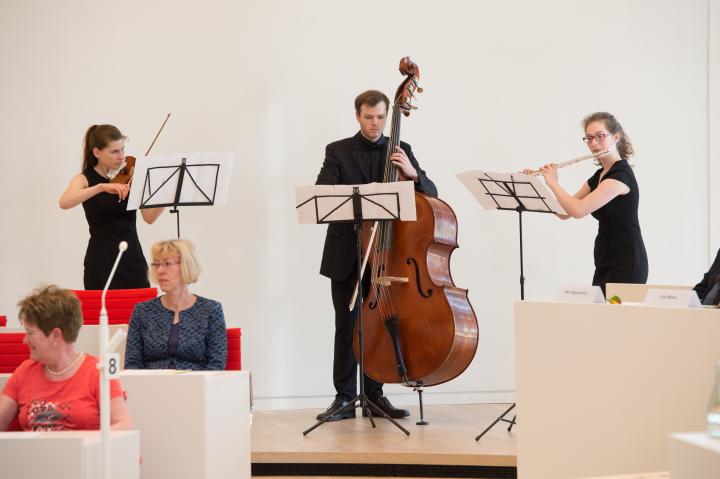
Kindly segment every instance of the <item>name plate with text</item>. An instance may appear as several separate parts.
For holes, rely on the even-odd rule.
[[[644,304],[648,305],[685,308],[690,307],[700,307],[701,305],[697,293],[693,290],[687,289],[683,290],[667,289],[649,289],[644,300]]]
[[[573,286],[565,286],[560,288],[557,293],[556,298],[557,301],[584,303],[604,303],[605,299],[601,289],[599,286],[584,285],[577,285]]]

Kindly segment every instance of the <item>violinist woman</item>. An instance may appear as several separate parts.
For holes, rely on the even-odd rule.
[[[59,204],[62,209],[69,209],[82,204],[89,227],[90,237],[84,261],[84,288],[91,290],[103,289],[112,268],[121,241],[127,241],[128,247],[110,285],[110,289],[125,289],[149,287],[147,265],[138,237],[136,227],[136,210],[127,211],[127,200],[130,188],[129,184],[112,183],[109,176],[110,172],[121,167],[125,159],[124,146],[126,138],[114,125],[92,125],[86,132],[84,141],[82,171],[74,177],[60,199]],[[146,223],[152,224],[162,212],[164,208],[140,209],[142,216]]]
[[[557,167],[554,163],[542,166],[542,174],[547,184],[567,213],[566,217],[581,218],[590,213],[600,222],[594,248],[595,271],[592,284],[600,286],[604,293],[606,283],[645,283],[648,275],[648,261],[638,219],[639,191],[635,175],[627,160],[634,152],[631,142],[616,118],[608,112],[596,112],[585,117],[582,124],[585,132],[583,140],[593,154],[608,151],[598,157],[601,167],[581,187],[575,195],[570,195],[558,184]]]

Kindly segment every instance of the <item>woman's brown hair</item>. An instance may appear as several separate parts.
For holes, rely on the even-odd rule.
[[[96,148],[101,150],[109,145],[111,141],[124,140],[127,138],[115,126],[107,124],[101,125],[93,125],[89,127],[84,137],[83,154],[82,171],[85,171],[98,165],[98,160],[93,153],[93,149]]]
[[[76,296],[71,290],[60,288],[54,284],[35,289],[31,294],[18,302],[20,322],[28,323],[38,327],[47,337],[55,327],[62,331],[63,339],[69,343],[75,342],[82,324],[82,315],[80,302]]]
[[[617,150],[620,156],[623,160],[627,160],[634,154],[634,150],[631,141],[616,118],[611,114],[607,112],[595,112],[585,117],[582,123],[584,131],[586,131],[588,125],[593,122],[602,121],[608,131],[612,134],[618,133],[620,138],[617,145]]]

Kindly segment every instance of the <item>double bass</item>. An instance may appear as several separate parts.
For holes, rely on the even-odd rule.
[[[362,304],[362,312],[365,374],[380,383],[399,383],[411,387],[431,386],[446,382],[460,375],[474,358],[478,341],[478,325],[474,311],[468,299],[468,291],[455,286],[450,271],[450,257],[457,244],[457,220],[452,208],[442,200],[415,191],[417,221],[380,221],[373,235],[369,224],[364,224],[362,236],[368,258],[370,282],[369,290]],[[400,71],[406,78],[398,88],[394,100],[384,176],[384,182],[398,181],[398,169],[389,159],[400,142],[400,124],[403,116],[409,116],[415,91],[419,92],[419,69],[408,56],[400,61]],[[358,328],[356,324],[354,341],[355,353],[359,359]]]

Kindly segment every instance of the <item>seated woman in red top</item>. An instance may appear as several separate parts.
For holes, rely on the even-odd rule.
[[[0,395],[0,431],[4,431],[17,416],[22,429],[28,431],[99,430],[100,422],[99,399],[99,374],[96,357],[75,350],[75,344],[82,322],[80,302],[71,291],[52,285],[38,289],[18,303],[20,320],[26,332],[25,343],[29,346],[31,357],[20,365],[9,379]],[[112,429],[130,429],[132,424],[118,380],[111,380],[110,385]]]

